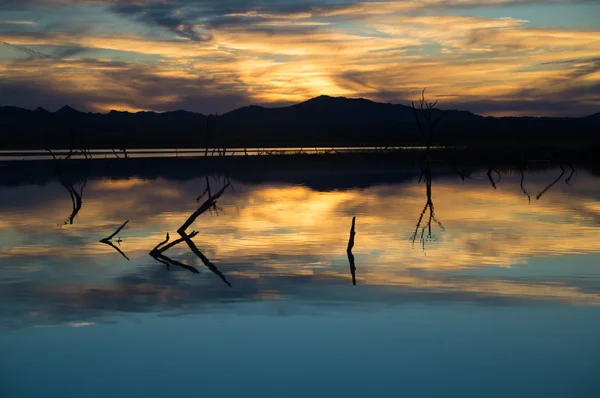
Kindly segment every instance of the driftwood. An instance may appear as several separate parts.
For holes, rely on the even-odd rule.
[[[352,252],[352,248],[354,247],[355,230],[355,221],[356,217],[353,217],[351,227],[349,240],[347,248],[347,254],[350,266],[350,270],[351,272],[353,285],[357,286],[356,285],[356,273],[355,260],[354,256]]]
[[[129,261],[131,260],[118,248],[118,247],[113,244],[112,239],[115,236],[126,226],[129,221],[128,219],[127,221],[122,224],[114,233],[107,237],[100,240],[100,242],[108,245],[113,248],[125,258]],[[120,243],[120,239],[118,242]]]

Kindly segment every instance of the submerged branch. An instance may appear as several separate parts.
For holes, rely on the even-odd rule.
[[[352,252],[352,248],[354,247],[355,230],[355,223],[356,217],[353,217],[351,227],[349,240],[347,248],[347,253],[349,261],[352,278],[353,285],[357,286],[356,285],[356,273],[355,260],[354,256]]]
[[[213,263],[209,261],[197,247],[190,237],[190,235],[187,235],[184,231],[178,230],[178,232],[186,243],[192,252],[198,256],[205,266],[208,268],[216,275],[226,284],[230,287],[233,287],[227,280],[225,276],[218,269]]]
[[[502,177],[500,173],[494,167],[490,167],[488,170],[487,175],[490,182],[494,189],[497,189],[496,183],[500,181]],[[493,178],[491,172],[493,171],[498,175],[498,179],[496,182]]]
[[[189,248],[202,262],[206,266],[226,284],[230,287],[232,286],[223,274],[219,270],[198,248],[192,240],[198,233],[196,230],[188,234],[185,231],[200,215],[208,210],[217,209],[216,202],[230,185],[229,181],[214,195],[211,194],[209,182],[207,176],[207,187],[204,193],[197,200],[201,199],[204,195],[208,194],[206,201],[195,211],[190,216],[179,228],[177,232],[180,236],[180,238],[169,243],[170,237],[167,232],[165,240],[161,242],[149,253],[151,257],[166,265],[169,270],[169,265],[175,265],[190,270],[191,272],[198,273],[198,270],[195,268],[171,259],[163,254],[167,250],[183,242],[185,242]]]
[[[520,186],[520,187],[523,193],[527,196],[529,204],[530,202],[531,204],[531,197],[529,193],[526,190],[524,186],[524,170],[522,167],[520,170],[521,175]]]
[[[127,221],[122,224],[115,232],[106,238],[105,238],[101,241],[107,240],[105,241],[109,241],[116,235],[126,226],[129,221],[128,219]]]
[[[211,208],[215,205],[216,201],[225,191],[229,186],[228,182],[222,189],[213,196],[209,196],[209,197],[184,223],[177,231],[181,235],[197,218],[199,216],[203,213]]]
[[[114,249],[126,259],[129,261],[131,260],[116,246],[110,241],[106,241],[102,240],[100,242],[108,245]]]
[[[549,190],[559,181],[561,180],[564,175],[566,171],[562,165],[560,165],[560,169],[562,170],[561,174],[559,175],[557,179],[556,179],[543,189],[536,197],[537,201],[538,200]]]
[[[170,265],[174,265],[188,270],[193,273],[200,273],[195,267],[181,263],[181,262],[174,260],[167,256],[163,254],[168,249],[181,243],[185,240],[181,238],[167,244],[170,239],[169,233],[166,234],[166,239],[158,244],[154,249],[150,251],[149,255],[158,261],[166,265],[167,269],[170,269]],[[196,230],[189,235],[191,237],[195,237],[198,233]]]
[[[570,163],[569,166],[571,168],[571,172],[569,176],[566,178],[565,182],[566,184],[570,184],[570,182],[575,173],[576,170],[575,169]]]
[[[115,235],[116,235],[126,226],[129,221],[128,219],[127,221],[122,224],[114,233],[107,237],[100,240],[101,243],[106,244],[113,248],[120,254],[129,261],[131,260],[118,248],[118,247],[113,244],[112,239]]]
[[[166,265],[168,270],[170,269],[170,265],[174,265],[187,270],[193,273],[199,274],[199,271],[194,267],[180,262],[172,259],[162,254],[156,254],[151,256],[158,261]]]
[[[159,255],[163,253],[169,249],[183,242],[185,240],[181,238],[173,241],[165,246],[162,245],[164,245],[169,241],[170,237],[168,233],[167,232],[166,239],[166,240],[158,244],[150,253],[151,257],[154,254],[159,254]],[[197,231],[194,231],[188,235],[191,238],[195,237],[198,233]]]

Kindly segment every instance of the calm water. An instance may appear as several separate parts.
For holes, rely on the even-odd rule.
[[[522,191],[520,174],[504,171],[494,190],[484,170],[463,181],[457,175],[433,173],[428,201],[427,184],[412,172],[392,179],[361,177],[359,184],[336,184],[353,178],[324,173],[319,184],[299,183],[303,178],[253,179],[199,175],[188,179],[60,176],[40,184],[1,185],[0,191],[0,397],[163,397],[167,396],[252,397],[355,397],[374,396],[441,397],[599,397],[600,391],[600,180],[581,169],[565,184],[569,171],[556,182],[560,169],[526,174]],[[354,287],[347,251],[352,218],[356,217],[353,253],[356,270]],[[178,230],[188,220],[194,222],[180,234]],[[108,239],[128,219],[123,229]]]

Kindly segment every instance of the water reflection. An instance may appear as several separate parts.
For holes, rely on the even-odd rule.
[[[350,236],[347,249],[347,254],[350,266],[350,269],[352,277],[352,282],[356,287],[356,273],[355,258],[352,252],[352,248],[354,247],[355,229],[355,225],[356,217],[352,217],[352,225],[350,231]]]
[[[445,229],[441,222],[435,217],[435,208],[432,197],[432,181],[431,156],[429,153],[426,159],[425,166],[419,178],[419,183],[423,181],[426,186],[426,202],[420,214],[412,237],[413,247],[416,240],[419,238],[423,251],[425,251],[425,241],[434,239],[432,231],[432,222],[436,224],[443,232]],[[424,217],[428,211],[427,220],[423,224]]]
[[[75,181],[73,177],[68,176],[63,172],[62,167],[63,167],[60,161],[56,161],[56,175],[61,184],[68,192],[70,196],[72,205],[72,210],[70,214],[63,223],[65,225],[72,225],[76,217],[80,211],[83,203],[83,193],[87,183],[87,174],[79,181]]]
[[[178,229],[177,233],[182,237],[168,244],[170,237],[167,232],[165,241],[160,243],[150,252],[150,256],[166,265],[168,270],[170,264],[175,265],[188,270],[194,273],[199,273],[197,269],[191,266],[186,265],[172,259],[163,254],[165,251],[183,242],[185,242],[191,251],[201,260],[203,264],[222,280],[227,286],[232,287],[225,277],[213,263],[209,261],[207,257],[200,251],[192,239],[199,233],[195,230],[189,234],[186,231],[195,221],[199,216],[209,210],[213,209],[217,210],[217,201],[231,184],[228,182],[214,195],[212,195],[208,178],[206,179],[207,186],[204,194],[209,194],[205,202],[194,212],[190,216]],[[198,200],[205,195],[203,194]]]
[[[100,240],[100,242],[109,246],[113,248],[114,249],[126,259],[129,261],[131,260],[116,246],[113,244],[112,240],[127,224],[130,220],[127,220],[112,234]],[[123,240],[119,237],[117,241],[116,241],[119,246]]]
[[[77,212],[77,222],[67,228],[55,228],[64,206],[61,178],[42,186],[28,185],[4,187],[0,203],[0,277],[3,316],[16,326],[109,320],[115,313],[161,311],[195,312],[226,302],[276,301],[289,312],[304,306],[347,303],[353,306],[385,303],[466,301],[484,304],[530,304],[544,301],[575,305],[596,305],[600,303],[599,271],[593,266],[600,252],[600,183],[583,169],[562,184],[565,174],[558,170],[496,169],[501,178],[494,177],[495,189],[490,186],[488,169],[461,172],[445,171],[428,158],[422,173],[398,174],[392,183],[388,175],[357,187],[336,188],[332,177],[332,189],[319,189],[280,180],[257,182],[242,175],[211,179],[202,175],[185,180],[95,177],[86,181],[86,205]],[[544,200],[529,202],[523,194],[524,179],[529,192],[541,192]],[[107,252],[115,250],[131,262],[117,262]],[[343,288],[351,283],[360,287],[360,296]],[[232,289],[225,287],[203,272],[206,268]],[[356,220],[360,221],[360,239],[354,242]],[[113,231],[116,225],[122,226],[106,238],[101,231]],[[116,241],[126,224],[126,239]],[[412,248],[417,238],[426,250]],[[208,180],[219,185],[215,194]],[[435,226],[446,231],[436,237]],[[423,203],[423,181],[425,185],[425,207]],[[205,193],[198,198],[199,185]],[[350,238],[346,241],[351,216]],[[361,265],[357,276],[355,262]]]

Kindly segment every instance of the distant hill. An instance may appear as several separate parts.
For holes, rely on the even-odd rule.
[[[596,113],[592,115],[587,116],[586,119],[596,120],[600,120],[600,112]]]
[[[134,113],[111,111],[107,114],[85,113],[67,106],[53,113],[40,108],[33,111],[14,107],[0,107],[0,146],[7,149],[34,149],[81,147],[90,148],[174,148],[212,146],[245,147],[294,146],[370,146],[417,145],[423,143],[412,110],[409,106],[338,97],[320,96],[292,106],[273,108],[246,106],[212,119],[210,134],[207,130],[207,116],[198,113],[179,111],[161,113],[149,112]],[[435,143],[449,145],[515,143],[597,143],[600,129],[600,113],[583,118],[542,118],[520,117],[502,118],[484,117],[465,111],[445,110],[442,121],[436,129]],[[435,109],[433,113],[436,118],[443,110]]]

